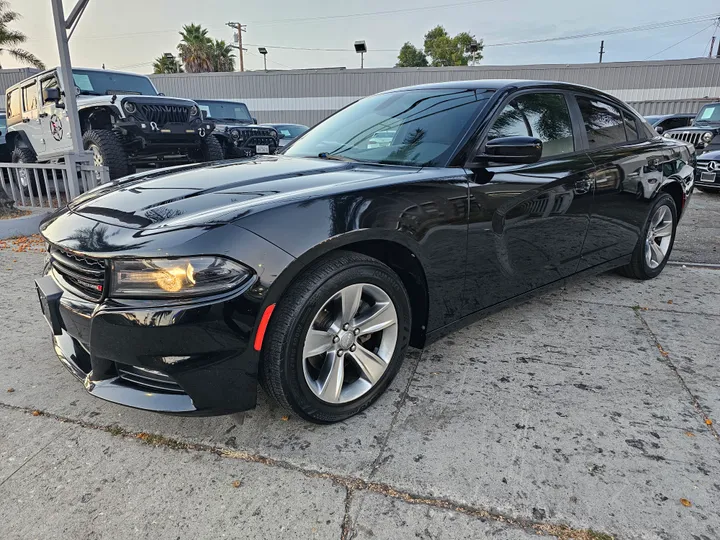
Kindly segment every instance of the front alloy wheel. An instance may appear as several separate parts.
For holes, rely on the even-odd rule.
[[[366,408],[382,394],[400,368],[409,342],[411,325],[410,302],[402,281],[390,268],[378,260],[358,253],[337,251],[315,262],[296,278],[278,303],[272,315],[262,348],[260,379],[268,394],[285,407],[311,422],[326,423],[345,420]]]
[[[313,393],[322,401],[335,404],[350,402],[366,394],[377,384],[387,369],[397,342],[397,313],[391,298],[379,287],[366,283],[359,283],[347,286],[332,296],[315,316],[306,336],[303,351],[303,370],[306,382]]]

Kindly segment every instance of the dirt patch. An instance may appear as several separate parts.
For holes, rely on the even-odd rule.
[[[45,242],[43,238],[38,234],[28,236],[21,236],[4,240],[0,240],[0,250],[10,250],[14,252],[27,252],[42,253],[46,251]]]
[[[0,209],[0,220],[7,219],[12,219],[29,215],[32,213],[28,210],[21,210],[14,208],[9,209]]]

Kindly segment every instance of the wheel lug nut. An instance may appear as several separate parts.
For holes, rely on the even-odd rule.
[[[356,350],[356,346],[354,345],[353,344],[350,348],[350,351],[353,352]]]
[[[360,329],[359,328],[355,328],[353,332],[355,334],[353,335],[358,335],[360,333]]]
[[[343,356],[345,352],[345,351],[341,349],[340,350],[339,349],[337,353],[338,355],[339,356]]]
[[[340,338],[337,335],[333,337],[333,343],[335,343],[339,342]]]
[[[342,328],[344,329],[342,330],[348,330],[349,328],[349,323],[345,323]]]

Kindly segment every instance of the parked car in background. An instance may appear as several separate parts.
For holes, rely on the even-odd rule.
[[[7,145],[6,137],[7,129],[7,125],[6,114],[4,110],[0,110],[0,162],[10,162],[10,152]]]
[[[624,102],[600,91],[566,83],[482,80],[449,82],[397,89],[362,99],[318,124],[279,155],[137,175],[84,194],[40,225],[49,248],[47,274],[35,283],[59,358],[93,396],[136,408],[176,414],[225,414],[255,407],[258,378],[271,397],[306,420],[324,423],[341,421],[364,410],[383,393],[399,370],[408,346],[420,347],[499,308],[576,274],[594,274],[616,268],[634,279],[652,279],[661,273],[671,253],[677,225],[693,192],[693,145],[661,137]],[[370,146],[384,132],[395,133],[389,146]]]
[[[84,149],[92,152],[94,164],[108,166],[111,179],[119,178],[133,172],[136,166],[157,166],[186,162],[201,162],[222,159],[222,151],[216,139],[210,136],[215,124],[202,118],[197,104],[190,100],[160,95],[149,78],[137,74],[98,69],[73,69],[74,89],[63,89],[57,70],[52,69],[37,74],[9,88],[6,93],[7,120],[8,128],[7,141],[14,163],[28,163],[60,159],[72,146],[66,109],[63,97],[68,91],[76,92]]]
[[[693,144],[700,154],[706,152],[720,150],[720,102],[704,105],[701,110],[696,115],[691,126],[677,129],[669,130],[663,133],[664,136]]]
[[[720,149],[715,151],[705,152],[698,157],[696,167],[695,186],[702,191],[720,193]]]
[[[262,126],[271,127],[277,131],[279,135],[279,146],[282,147],[286,146],[291,142],[309,130],[309,127],[304,125],[298,124],[263,123]]]
[[[259,154],[274,154],[280,145],[278,132],[271,128],[257,125],[256,119],[252,117],[245,103],[228,100],[218,100],[198,99],[197,102],[202,112],[204,118],[214,121],[217,127],[214,135],[220,143],[225,158],[250,157]]]
[[[678,114],[656,115],[645,116],[645,119],[660,133],[673,129],[683,128],[691,125],[692,121],[696,115],[693,113],[676,113]]]

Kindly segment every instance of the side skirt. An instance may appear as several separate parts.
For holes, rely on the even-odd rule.
[[[432,331],[427,334],[424,347],[449,334],[508,307],[521,303],[564,285],[621,267],[629,263],[632,255],[627,255],[592,267],[570,276],[553,282],[473,313],[445,326]]]

